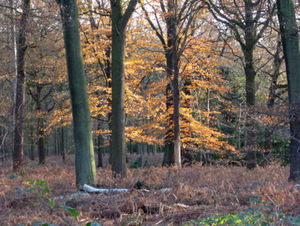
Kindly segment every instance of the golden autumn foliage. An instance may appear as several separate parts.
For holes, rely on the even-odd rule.
[[[146,20],[139,5],[128,26],[127,36],[125,69],[126,83],[125,88],[126,140],[131,142],[163,145],[166,132],[166,125],[168,118],[166,107],[166,86],[169,81],[166,75],[165,49]],[[224,135],[218,131],[218,116],[220,112],[218,105],[220,95],[230,91],[220,73],[220,67],[215,49],[219,47],[207,37],[201,33],[206,29],[198,24],[193,24],[182,47],[182,56],[179,64],[180,68],[180,94],[181,136],[182,146],[192,146],[198,148],[204,147],[214,150],[234,150],[227,142]],[[109,2],[104,0],[97,3],[92,1],[79,2],[79,7],[81,39],[85,68],[91,114],[93,119],[99,119],[106,125],[101,130],[94,126],[94,133],[109,137],[111,132],[108,125],[111,108],[111,77],[110,73],[111,23],[109,15]],[[45,131],[49,133],[54,129],[71,124],[72,118],[70,100],[66,82],[67,78],[61,30],[57,27],[42,25],[42,18],[34,22],[40,26],[35,28],[41,32],[40,36],[30,36],[29,40],[39,47],[30,49],[33,64],[32,69],[32,82],[41,83],[50,82],[55,88],[52,96],[56,106],[53,111],[48,113]],[[159,11],[160,5],[154,1],[148,2],[144,1],[150,8],[149,15],[157,15],[158,22],[162,23],[161,28],[163,33],[167,31],[162,22],[164,15]],[[57,17],[49,17],[48,23],[56,24]],[[184,39],[186,30],[182,29],[179,37]],[[196,16],[204,16],[205,11]],[[51,44],[55,40],[55,46]],[[210,101],[215,103],[210,105]]]
[[[127,36],[125,70],[126,82],[125,89],[126,139],[129,141],[163,145],[164,137],[166,133],[166,126],[167,119],[165,90],[168,80],[165,75],[166,64],[164,57],[164,49],[139,9],[131,21],[128,29]],[[180,93],[181,99],[181,137],[183,146],[205,147],[216,150],[233,148],[219,138],[225,136],[217,131],[215,116],[220,113],[217,108],[206,108],[204,93],[210,92],[209,100],[218,98],[218,93],[223,93],[229,91],[218,71],[218,64],[213,52],[214,44],[206,38],[199,38],[193,27],[180,62],[181,89]],[[109,122],[109,118],[111,98],[110,76],[106,71],[110,64],[110,32],[109,3],[103,0],[100,5],[93,5],[88,1],[79,3],[80,13],[80,23],[82,44],[91,112],[92,118],[100,117],[105,122]],[[65,109],[54,112],[53,122],[59,118],[63,119],[64,123],[71,119],[68,115],[72,111]],[[190,90],[188,95],[183,89],[184,80],[190,80],[191,84],[184,88]],[[109,129],[102,129],[94,133],[109,136]],[[159,10],[159,5],[151,2],[152,11]],[[157,12],[158,19],[162,20],[163,16]]]

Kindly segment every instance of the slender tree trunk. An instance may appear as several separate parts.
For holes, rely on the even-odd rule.
[[[86,85],[83,61],[80,39],[78,20],[78,15],[77,0],[61,0],[61,9],[63,25],[66,54],[66,56],[70,91],[71,97],[73,121],[73,127],[75,147],[76,182],[77,185],[82,185],[89,182],[96,183],[96,168],[95,164],[93,140],[91,130],[91,122],[89,106]]]
[[[180,99],[179,94],[178,79],[177,79],[173,81],[174,87],[173,95],[174,107],[174,157],[175,163],[178,168],[181,168],[181,155],[180,136],[180,111],[179,113],[180,107],[180,103],[179,105]]]
[[[111,55],[111,46],[109,46],[105,51],[106,60],[105,61],[105,71],[107,79],[107,81],[106,86],[111,89],[112,88],[112,84],[111,79],[112,81],[111,70],[111,61],[110,63]],[[106,117],[108,121],[108,128],[111,132],[112,130],[112,125],[111,116],[111,112],[109,112]],[[109,164],[112,164],[111,157],[110,153],[111,153],[112,148],[112,144],[111,139],[112,141],[112,136],[110,136],[109,139]],[[108,100],[108,105],[111,106],[112,106],[112,97],[109,97]]]
[[[42,112],[41,101],[41,93],[43,86],[39,85],[37,85],[37,90],[36,97],[35,102],[36,100],[36,111],[38,116],[37,123],[38,144],[38,149],[39,163],[40,165],[45,164],[46,153],[44,135],[44,120],[43,118],[44,116]]]
[[[4,161],[4,155],[5,157],[4,150],[4,140],[5,138],[3,128],[4,130],[3,126],[1,126],[0,131],[0,140],[1,138],[0,143],[0,158],[3,163]]]
[[[13,156],[13,170],[20,170],[23,166],[23,158],[24,152],[23,148],[24,143],[23,132],[24,111],[25,97],[25,63],[26,41],[26,37],[27,21],[29,16],[30,4],[30,0],[23,0],[22,7],[23,5],[23,12],[21,17],[17,43],[17,79],[16,96],[15,117],[14,140],[14,148],[12,158]]]
[[[10,0],[11,14],[11,25],[12,51],[12,67],[15,78],[13,82],[13,124],[13,128],[15,128],[16,120],[15,114],[16,102],[16,97],[17,81],[17,77],[18,73],[17,68],[17,56],[16,37],[16,32],[15,21],[15,17],[14,0]]]
[[[283,50],[285,58],[287,75],[288,79],[288,87],[290,107],[289,113],[290,119],[290,131],[291,135],[290,154],[291,154],[290,175],[289,179],[295,181],[300,179],[300,151],[299,153],[300,145],[300,62],[299,30],[298,29],[295,13],[294,2],[293,0],[277,0],[278,12],[278,16],[280,24],[281,35],[282,39]]]
[[[34,146],[35,148],[34,139],[34,129],[32,125],[30,127],[30,153],[29,157],[33,162],[34,158]]]
[[[103,168],[103,155],[104,143],[104,139],[103,135],[99,133],[97,136],[97,148],[98,158],[98,162],[97,167]],[[99,132],[102,128],[102,124],[101,117],[102,116],[98,115],[97,122],[97,129]]]
[[[65,140],[65,128],[66,127],[62,126],[57,130],[59,138],[57,138],[58,142],[58,155],[59,153],[62,157],[63,162],[65,162],[66,158]],[[62,94],[64,90],[64,84],[60,84],[60,85],[59,89]],[[62,112],[63,109],[63,102],[62,100],[59,104],[59,107]]]
[[[106,58],[105,63],[105,72],[107,80],[106,85],[107,87],[111,89],[112,88],[112,84],[111,79],[112,81],[111,70],[111,61],[110,63],[111,55],[111,46],[110,46],[106,48],[105,53]],[[112,165],[111,153],[112,147],[112,136],[110,136],[109,139],[109,164]],[[111,116],[112,116],[111,112],[109,112],[106,117],[108,121],[108,128],[111,132],[112,130],[112,123]],[[112,97],[108,97],[107,99],[109,107],[110,106],[112,106]]]
[[[179,84],[179,70],[178,65],[179,67],[179,62],[177,59],[177,50],[178,49],[174,48],[173,53],[175,59],[174,62],[175,62],[174,69],[174,78],[172,84],[173,82],[173,96],[174,110],[173,108],[174,114],[174,149],[175,165],[179,168],[181,168],[181,158],[180,129],[180,103]]]
[[[66,128],[62,127],[60,129],[60,140],[59,138],[60,142],[59,143],[60,151],[62,158],[63,162],[65,162],[66,158],[65,142],[65,129]]]
[[[44,130],[44,120],[42,115],[41,114],[38,118],[38,149],[39,163],[40,165],[45,164],[46,155],[45,142],[44,135],[45,137]]]
[[[192,84],[192,82],[190,76],[187,76],[185,79],[184,84],[183,91],[185,95],[186,99],[185,98],[183,105],[184,103],[184,108],[189,109],[191,108],[191,100],[190,102],[191,94],[190,88]],[[190,137],[192,136],[190,124],[190,120],[188,118],[184,117],[183,118],[183,119],[185,126],[183,129],[184,133],[183,137]]]

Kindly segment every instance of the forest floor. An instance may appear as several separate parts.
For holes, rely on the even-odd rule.
[[[105,169],[97,169],[98,184],[94,186],[101,188],[128,188],[130,192],[103,194],[91,194],[87,196],[80,196],[73,198],[55,199],[58,197],[76,193],[74,159],[73,155],[68,156],[64,164],[60,157],[48,157],[44,166],[38,166],[36,161],[27,160],[25,172],[14,179],[7,178],[12,174],[12,166],[10,160],[0,163],[0,225],[10,226],[23,225],[28,226],[40,221],[50,222],[55,225],[67,225],[62,218],[68,221],[72,225],[84,225],[88,222],[99,222],[102,226],[135,225],[196,225],[196,222],[191,220],[201,219],[207,216],[235,215],[250,207],[256,208],[251,211],[260,211],[261,204],[273,206],[272,211],[278,213],[282,210],[285,216],[293,216],[300,213],[300,189],[295,187],[295,183],[288,182],[289,167],[282,167],[278,164],[271,165],[249,171],[242,167],[210,166],[193,165],[179,170],[173,167],[153,167],[161,165],[162,154],[143,156],[151,167],[135,169],[128,169],[128,175],[127,179],[113,178],[105,156]],[[35,192],[15,192],[21,189],[29,189],[33,186],[27,184],[29,180],[45,181],[45,187],[50,189],[51,193],[45,195],[41,200]],[[80,215],[76,218],[62,208],[49,209],[47,199],[51,200],[57,205],[68,205],[75,209]],[[140,181],[146,186],[141,189],[132,189],[136,181]],[[139,156],[131,155],[128,160],[133,161]],[[265,213],[270,208],[264,208],[261,213]],[[279,217],[275,214],[270,214],[274,219]],[[59,217],[55,212],[59,213],[63,217]],[[171,188],[164,191],[163,188]]]

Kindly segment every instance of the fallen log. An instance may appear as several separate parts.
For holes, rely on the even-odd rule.
[[[103,189],[95,188],[86,184],[84,184],[83,188],[82,186],[83,191],[90,193],[113,193],[128,192],[131,190],[129,189],[120,188],[112,189]]]

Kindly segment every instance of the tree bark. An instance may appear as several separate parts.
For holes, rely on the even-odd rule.
[[[44,116],[42,112],[41,99],[41,93],[43,86],[38,84],[37,85],[37,89],[36,98],[34,98],[36,103],[36,112],[38,117],[37,121],[37,125],[38,143],[38,149],[39,163],[40,165],[45,164],[46,152],[45,148],[44,131],[44,120],[43,118]]]
[[[115,175],[120,174],[124,179],[126,176],[126,160],[125,137],[125,117],[124,113],[125,79],[124,69],[125,51],[125,28],[122,27],[121,24],[123,12],[122,11],[122,2],[120,1],[111,1],[111,8],[112,30],[112,114],[111,118],[112,126],[112,131],[111,150],[110,157],[112,165],[112,170]]]
[[[23,8],[23,12],[21,17],[17,43],[17,79],[16,96],[15,117],[14,140],[14,148],[12,156],[13,158],[13,171],[21,170],[23,166],[23,158],[24,152],[23,148],[24,143],[23,132],[24,111],[25,99],[25,61],[26,43],[26,39],[27,21],[29,16],[30,4],[30,0],[23,0],[22,6]]]
[[[45,137],[44,130],[44,122],[43,115],[39,115],[38,120],[38,148],[39,164],[41,165],[45,164],[46,155],[45,142],[44,135]]]
[[[111,0],[111,9],[112,31],[112,100],[112,133],[111,156],[112,170],[114,175],[121,175],[122,179],[126,177],[126,156],[125,133],[125,120],[124,107],[125,85],[125,77],[124,68],[125,54],[126,32],[126,27],[129,20],[134,10],[138,0],[130,0],[129,4],[125,12],[123,12],[122,0]]]
[[[66,160],[66,156],[65,143],[65,129],[66,128],[62,127],[59,129],[60,133],[59,132],[60,136],[59,141],[60,153],[62,157],[63,162],[67,161]]]
[[[257,41],[256,33],[253,15],[253,11],[254,9],[252,1],[245,0],[245,23],[246,27],[245,30],[245,45],[242,45],[242,48],[245,60],[244,70],[245,72],[246,82],[245,86],[246,92],[246,103],[248,111],[247,110],[246,125],[247,130],[246,137],[246,144],[245,144],[247,155],[247,163],[246,165],[248,169],[252,169],[256,167],[257,162],[256,157],[256,124],[254,119],[255,115],[255,95],[256,91],[255,80],[257,73],[254,66],[254,51]]]
[[[174,148],[174,133],[172,128],[174,128],[174,125],[172,125],[173,117],[174,119],[173,113],[169,113],[169,112],[173,105],[173,101],[171,87],[169,83],[166,88],[166,108],[167,116],[166,129],[166,133],[164,142],[165,148],[164,154],[163,165],[171,165],[175,163]]]
[[[103,155],[104,143],[104,139],[103,135],[99,133],[97,136],[97,148],[98,158],[98,162],[97,167],[103,168]],[[102,128],[101,124],[102,125],[101,117],[99,114],[97,117],[97,129],[99,132]]]
[[[181,152],[180,133],[180,103],[179,84],[179,62],[177,59],[177,48],[175,49],[174,47],[175,62],[174,69],[175,67],[174,74],[174,78],[172,82],[173,84],[173,97],[174,109],[173,107],[174,113],[174,150],[175,164],[177,168],[181,168]]]
[[[76,185],[82,186],[89,182],[96,183],[96,168],[95,164],[93,140],[91,130],[91,122],[85,77],[82,52],[81,47],[79,30],[77,0],[61,0],[61,10],[63,25],[66,54],[67,67],[68,71],[69,86],[71,98],[73,121],[73,125],[75,148],[76,183]]]
[[[14,0],[9,0],[10,5],[11,9],[11,29],[12,55],[12,70],[15,76],[15,78],[13,82],[13,121],[12,125],[14,129],[15,127],[16,121],[15,113],[16,103],[16,99],[17,81],[17,77],[18,73],[17,68],[17,55],[16,36],[15,15],[15,7]]]
[[[300,63],[299,30],[298,30],[296,18],[295,14],[294,1],[292,0],[277,0],[278,12],[278,16],[280,24],[280,28],[284,55],[286,64],[286,68],[288,80],[288,88],[290,107],[289,111],[290,121],[290,131],[291,135],[290,152],[291,163],[290,166],[290,174],[289,179],[295,181],[300,179],[300,151],[299,153],[300,145]]]
[[[179,66],[178,45],[177,22],[181,18],[177,18],[176,11],[177,4],[172,0],[168,0],[167,5],[168,13],[165,19],[167,26],[167,47],[165,50],[165,55],[167,63],[167,77],[170,81],[166,89],[167,101],[167,110],[168,118],[166,140],[165,144],[166,146],[166,150],[164,158],[163,165],[170,165],[175,164],[179,168],[181,167],[180,134],[180,105],[179,82]],[[168,110],[172,105],[173,109],[173,113],[171,115]],[[170,97],[170,93],[172,93],[172,102]]]
[[[58,141],[59,139],[58,146],[60,150],[60,153],[62,157],[63,162],[65,162],[66,158],[65,140],[65,127],[63,126],[61,126],[58,131],[59,136]],[[59,88],[60,92],[63,93],[64,89],[64,84],[62,83]],[[62,112],[63,110],[63,101],[61,100],[59,104],[59,107]]]

